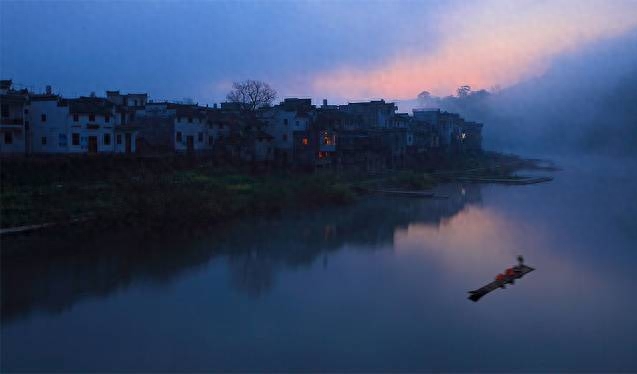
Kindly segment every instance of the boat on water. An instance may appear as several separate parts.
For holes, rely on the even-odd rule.
[[[476,290],[468,291],[469,293],[468,299],[476,302],[487,294],[499,288],[505,288],[507,284],[514,284],[515,280],[521,278],[535,269],[522,263],[521,255],[518,259],[519,260],[519,264],[510,269],[511,271],[504,274],[499,274],[494,281]]]

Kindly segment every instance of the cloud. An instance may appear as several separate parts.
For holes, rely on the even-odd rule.
[[[386,97],[400,99],[413,98],[424,88],[437,95],[451,94],[460,84],[469,84],[475,87],[487,88],[496,85],[506,87],[528,78],[542,74],[550,65],[552,58],[598,40],[617,36],[637,27],[637,2],[633,1],[493,1],[455,4],[436,20],[440,39],[437,47],[425,53],[408,52],[396,54],[387,61],[371,69],[364,69],[349,65],[318,73],[312,81],[312,88],[314,92],[330,96],[355,98]]]

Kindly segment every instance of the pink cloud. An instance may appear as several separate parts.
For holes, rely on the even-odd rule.
[[[368,70],[361,70],[354,66],[345,66],[317,74],[313,80],[313,91],[330,96],[359,98],[386,97],[401,99],[413,98],[424,89],[439,95],[451,94],[458,85],[469,84],[474,87],[487,88],[496,85],[507,86],[545,71],[553,57],[568,52],[593,41],[620,35],[637,26],[637,1],[552,1],[544,2],[519,0],[514,2],[506,1],[492,1],[468,3],[457,6],[439,18],[439,30],[442,37],[436,49],[425,53],[398,55],[383,64]]]

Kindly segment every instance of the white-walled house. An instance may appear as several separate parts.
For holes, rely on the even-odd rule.
[[[209,130],[210,128],[207,114],[205,108],[192,105],[176,105],[175,108],[176,113],[174,119],[174,150],[178,152],[199,152],[212,150],[212,145],[209,138]]]
[[[30,103],[29,120],[30,124],[31,152],[36,153],[135,153],[137,128],[129,125],[121,126],[113,103],[104,98],[92,97],[82,97],[74,99],[63,99],[58,96],[48,94],[46,95],[31,95]]]
[[[144,148],[151,152],[164,152],[168,151],[183,152],[203,152],[212,150],[216,132],[212,122],[213,118],[211,114],[215,109],[193,105],[164,102],[148,102],[145,107],[137,110],[132,124],[140,129],[140,142],[144,144]]]
[[[315,108],[311,103],[311,99],[304,99],[290,98],[273,107],[263,110],[260,114],[260,119],[264,121],[266,125],[263,130],[268,134],[272,136],[272,143],[275,149],[274,158],[279,159],[285,163],[292,161],[294,146],[294,132],[299,131],[307,131],[315,116]]]
[[[28,142],[28,131],[29,123],[27,118],[29,109],[28,102],[28,92],[25,90],[13,90],[11,80],[1,80],[0,85],[0,153],[5,154],[23,154],[27,153],[29,149]]]

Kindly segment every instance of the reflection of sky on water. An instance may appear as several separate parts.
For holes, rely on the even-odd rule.
[[[637,284],[633,269],[636,260],[635,243],[635,168],[572,164],[567,161],[552,183],[529,186],[446,185],[447,200],[369,198],[356,206],[241,223],[217,233],[200,233],[189,239],[179,238],[135,250],[141,244],[115,251],[113,243],[83,255],[75,253],[51,258],[48,265],[29,259],[3,261],[3,297],[2,360],[4,369],[151,370],[367,370],[598,370],[637,369],[637,305],[630,295]],[[528,264],[538,269],[505,290],[496,290],[476,304],[466,300],[466,290],[479,287],[515,261],[516,254],[523,254]],[[7,283],[23,285],[21,292],[7,291]]]

